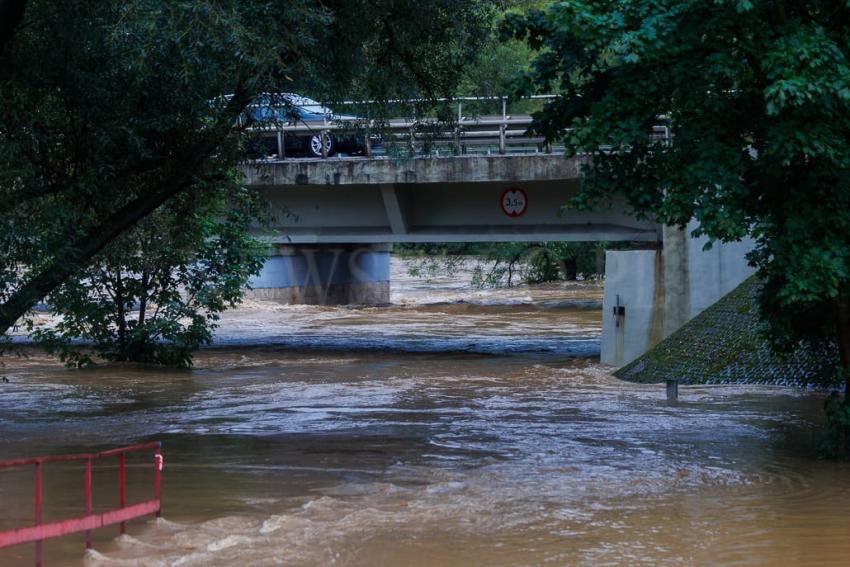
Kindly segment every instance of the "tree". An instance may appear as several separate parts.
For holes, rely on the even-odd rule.
[[[174,198],[230,181],[229,171],[245,155],[233,132],[237,117],[259,92],[311,90],[305,94],[342,93],[348,86],[354,93],[387,98],[403,87],[406,92],[440,93],[460,75],[462,53],[473,48],[488,10],[485,0],[437,0],[424,9],[414,0],[389,0],[377,11],[365,0],[320,3],[309,0],[245,0],[164,2],[153,0],[51,2],[47,0],[0,0],[0,15],[15,15],[0,26],[0,214],[0,334],[4,333],[35,304],[65,282],[81,276],[114,240]],[[329,67],[330,47],[338,54],[360,54],[363,67]],[[441,65],[426,64],[437,57]],[[393,70],[382,75],[377,68]]]
[[[284,29],[263,24],[258,3],[211,8],[199,3],[168,4],[140,1],[116,3],[91,1],[69,3],[29,2],[22,24],[0,57],[0,91],[5,104],[0,111],[0,210],[4,215],[0,270],[0,330],[5,331],[34,303],[81,270],[114,239],[176,195],[222,178],[236,153],[231,131],[235,118],[250,99],[250,91],[266,84],[277,57],[261,35],[280,31],[280,50],[297,48],[301,43]],[[211,108],[209,99],[223,92],[234,92],[234,97],[220,108]],[[248,19],[258,19],[256,35],[247,33]],[[297,12],[297,7],[280,18],[284,23]],[[241,59],[223,52],[242,53]]]
[[[541,52],[521,87],[523,92],[555,88],[560,96],[536,115],[536,128],[552,139],[564,138],[570,153],[586,152],[591,158],[575,206],[590,207],[607,203],[616,195],[624,195],[637,215],[653,214],[666,224],[683,226],[693,217],[700,224],[696,232],[720,241],[734,241],[750,233],[757,243],[751,258],[764,284],[760,294],[761,311],[777,348],[788,349],[803,340],[834,340],[838,347],[845,386],[844,408],[850,404],[850,80],[850,7],[845,1],[721,0],[710,2],[685,2],[678,0],[582,0],[554,3],[546,9],[506,18],[504,34],[524,40]],[[670,127],[671,137],[657,135],[656,126]]]
[[[605,243],[563,242],[514,242],[493,244],[481,250],[478,264],[474,270],[473,283],[480,286],[514,285],[518,279],[521,283],[532,284],[563,280],[570,281],[576,280],[580,276],[584,278],[600,275],[604,271],[600,254],[605,248]]]
[[[210,342],[221,311],[238,303],[248,279],[260,270],[265,256],[265,247],[251,237],[250,227],[263,214],[258,195],[235,183],[228,186],[199,187],[174,199],[112,242],[81,274],[58,287],[49,297],[50,310],[61,317],[55,327],[36,329],[30,324],[31,336],[49,351],[59,352],[63,361],[73,367],[92,363],[90,349],[106,360],[154,363],[183,367],[191,365],[193,350]],[[77,339],[85,341],[86,348],[81,349]]]
[[[500,37],[499,23],[506,14],[511,13],[523,14],[534,8],[540,8],[547,3],[543,0],[502,0],[497,3],[498,11],[492,21],[490,32],[478,51],[471,55],[475,62],[466,68],[458,89],[458,95],[470,97],[495,97],[510,96],[514,89],[514,82],[528,71],[532,62],[537,54],[526,42],[511,38]],[[502,114],[502,103],[496,99],[491,101],[465,101],[463,107],[464,115]],[[509,114],[527,114],[541,107],[537,100],[510,100],[506,108]]]

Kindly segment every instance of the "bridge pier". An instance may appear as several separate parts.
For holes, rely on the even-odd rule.
[[[736,287],[754,272],[745,258],[754,244],[749,240],[733,243],[715,243],[709,251],[702,248],[708,241],[705,237],[695,238],[689,235],[697,227],[693,221],[684,230],[674,227],[662,227],[662,249],[656,250],[610,251],[606,252],[605,287],[603,305],[603,330],[601,346],[601,359],[603,363],[621,367],[637,358]]]
[[[390,303],[390,245],[386,244],[300,244],[296,245],[275,245],[260,274],[251,280],[248,297],[291,304],[337,305],[353,304],[364,305],[379,305]]]

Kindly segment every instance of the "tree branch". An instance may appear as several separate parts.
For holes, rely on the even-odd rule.
[[[23,17],[27,2],[27,0],[0,0],[0,55],[2,55],[7,45],[14,35]]]

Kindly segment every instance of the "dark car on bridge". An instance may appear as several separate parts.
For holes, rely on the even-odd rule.
[[[322,157],[322,147],[321,134],[323,123],[341,123],[362,121],[358,116],[336,114],[331,109],[312,99],[292,93],[267,93],[257,97],[244,114],[246,124],[260,130],[264,128],[274,130],[281,126],[298,127],[284,133],[284,150],[287,155],[306,155],[312,157]],[[337,153],[360,155],[367,151],[364,137],[349,133],[338,134],[329,130],[323,138],[327,156]],[[278,153],[277,136],[260,133],[259,139],[253,144],[252,153],[256,154],[273,155]],[[381,143],[380,137],[373,136],[370,141],[374,146]]]

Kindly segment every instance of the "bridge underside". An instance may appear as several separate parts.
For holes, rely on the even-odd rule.
[[[566,241],[660,241],[660,227],[652,221],[635,219],[625,213],[625,206],[616,206],[608,212],[562,211],[563,207],[578,190],[583,158],[566,158],[561,155],[538,154],[522,156],[489,156],[404,159],[340,159],[261,162],[243,167],[247,184],[262,194],[273,216],[271,226],[256,234],[272,243],[300,244],[369,244],[403,242],[473,242],[561,240]],[[502,209],[502,194],[515,187],[526,195],[527,207],[521,215],[511,218]]]
[[[256,235],[272,243],[347,244],[364,244],[406,242],[487,242],[510,241],[631,241],[656,242],[660,240],[660,227],[654,222],[634,219],[621,211],[597,212],[561,211],[562,207],[578,190],[578,180],[559,181],[497,182],[427,184],[263,187],[259,189],[269,206],[273,221],[268,228],[256,231]],[[527,210],[519,217],[509,217],[501,210],[500,203],[504,190],[519,187],[527,196]]]

